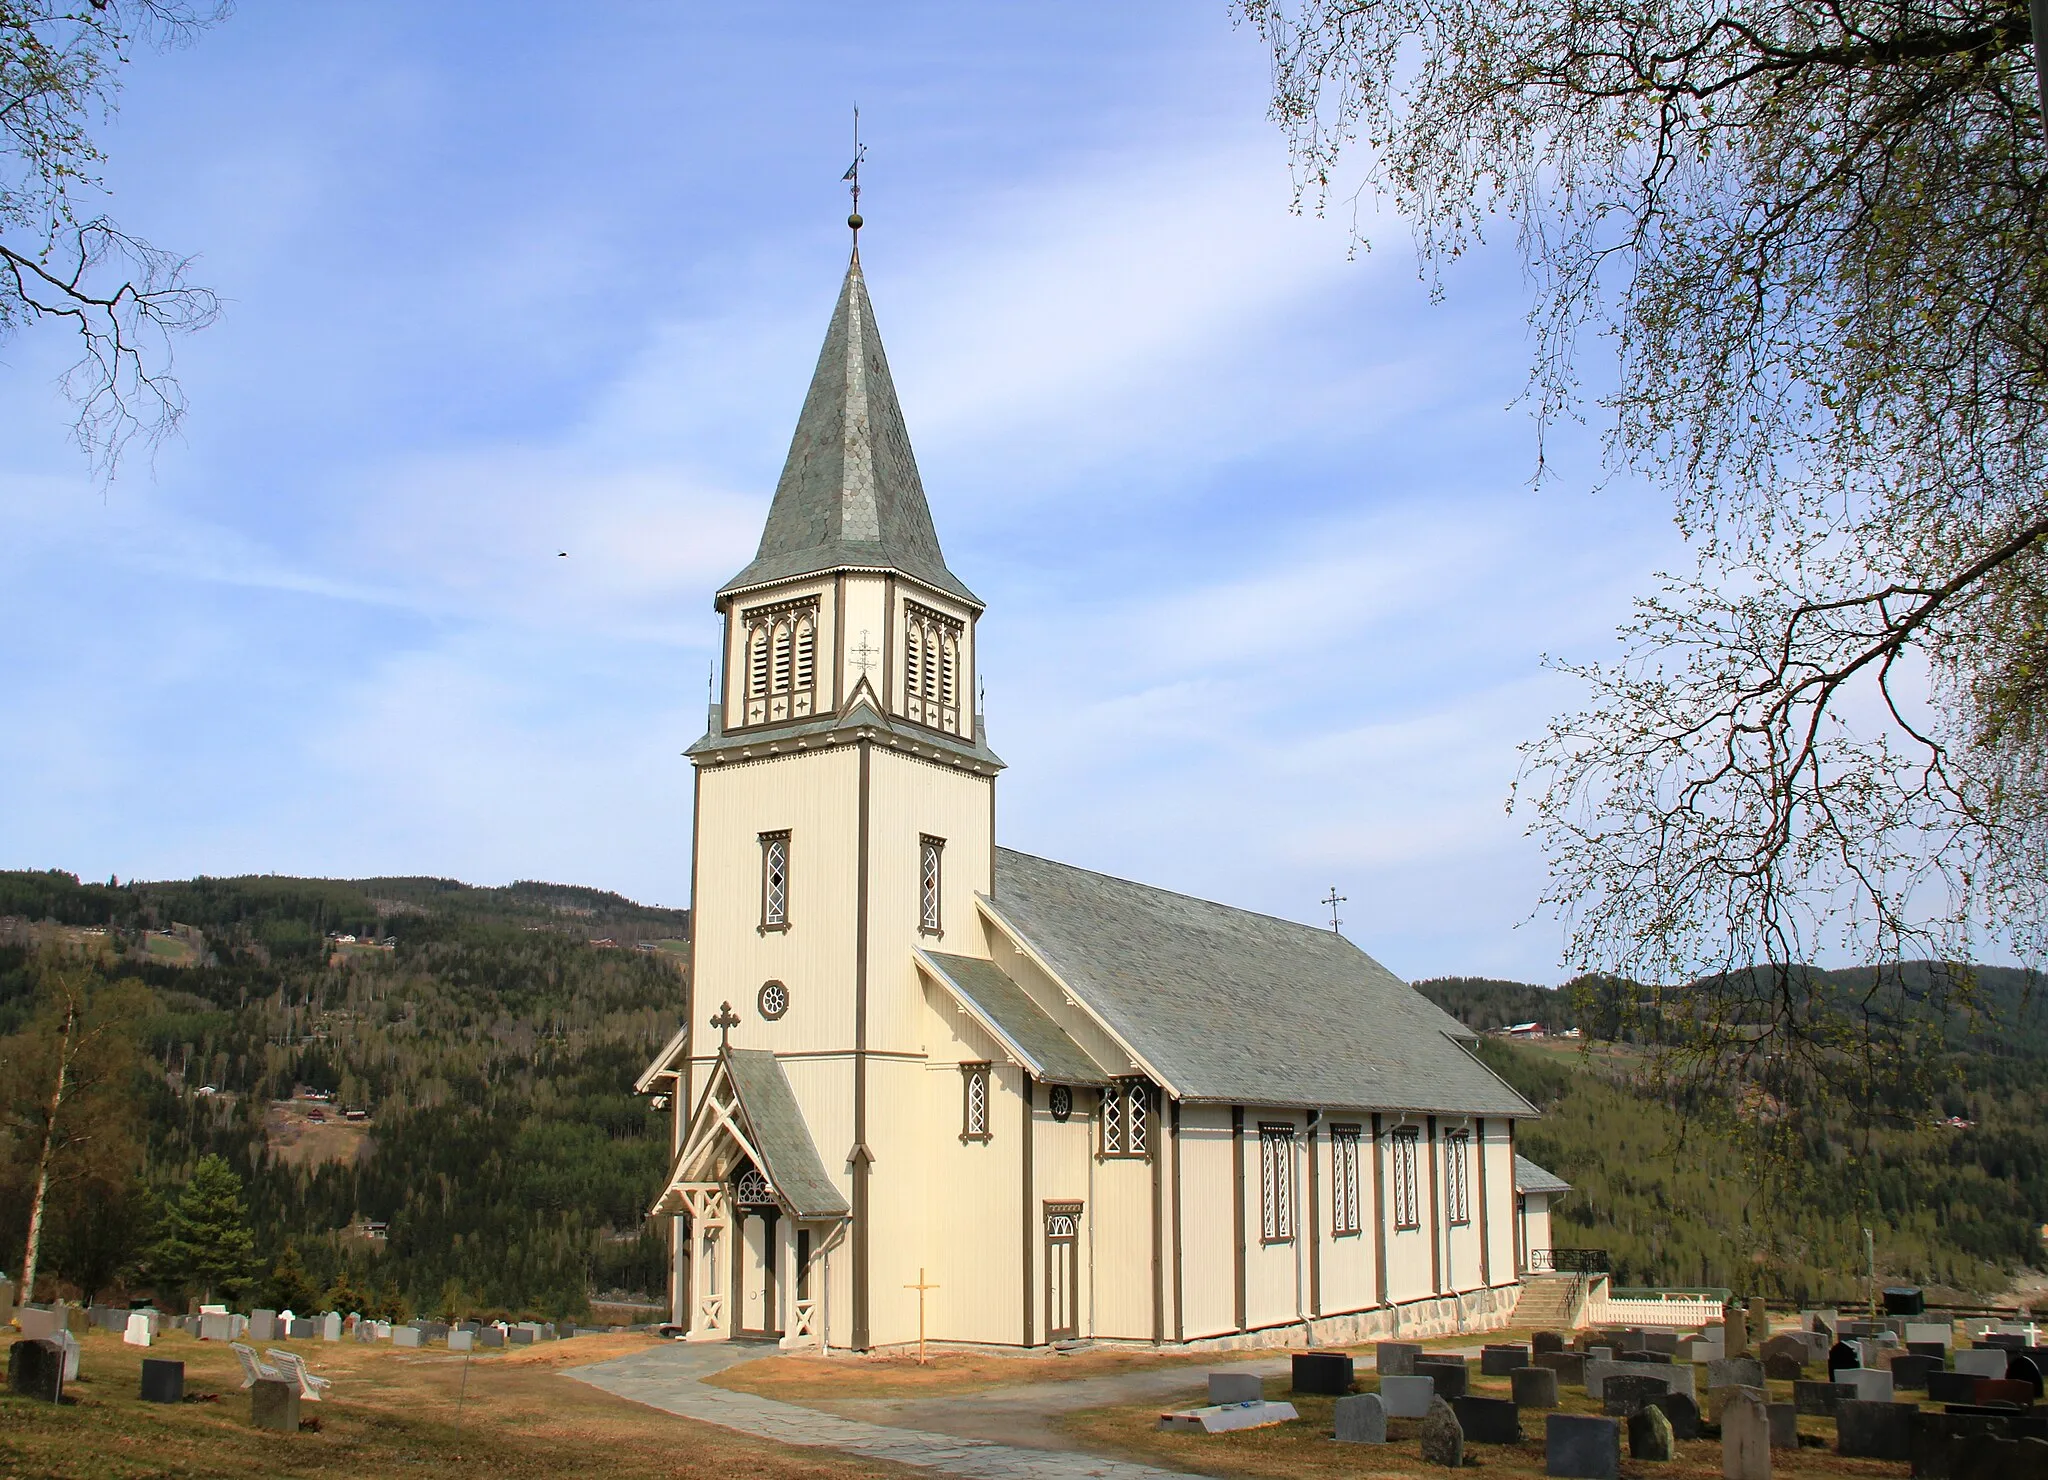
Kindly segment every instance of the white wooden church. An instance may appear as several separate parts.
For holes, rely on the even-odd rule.
[[[1089,1338],[1141,1342],[1353,1340],[1504,1324],[1531,1255],[1516,1185],[1516,1122],[1537,1112],[1468,1051],[1472,1034],[1339,935],[997,847],[997,759],[972,701],[982,604],[943,559],[855,249],[754,560],[715,594],[724,627],[723,691],[689,756],[695,767],[692,976],[684,1027],[638,1082],[674,1109],[673,1168],[651,1211],[673,1227],[673,1321],[693,1339],[772,1338],[789,1347],[880,1348],[918,1340],[921,1300],[931,1339],[1027,1347]]]

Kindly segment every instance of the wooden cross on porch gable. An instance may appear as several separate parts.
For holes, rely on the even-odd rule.
[[[710,1019],[710,1026],[719,1029],[721,1033],[721,1054],[729,1049],[729,1033],[731,1028],[738,1025],[741,1021],[734,1011],[729,1001],[721,1003],[721,1011]]]

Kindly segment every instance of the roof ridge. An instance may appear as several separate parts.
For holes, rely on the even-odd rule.
[[[1308,923],[1172,889],[997,845],[998,854],[1007,853],[1022,858],[1121,884],[1150,893],[1163,895],[1239,915],[1262,919],[1307,932],[1313,936],[1332,936],[1376,964],[1382,964],[1346,936]],[[1002,897],[999,891],[993,897],[998,904]],[[1413,985],[1397,976],[1403,985]]]

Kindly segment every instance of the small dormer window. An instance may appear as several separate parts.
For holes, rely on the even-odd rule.
[[[957,733],[959,727],[959,695],[962,682],[961,653],[964,624],[959,620],[909,601],[905,606],[904,673],[904,715],[915,722]]]
[[[749,609],[741,614],[745,647],[745,724],[779,723],[809,717],[814,711],[818,606],[815,598]]]

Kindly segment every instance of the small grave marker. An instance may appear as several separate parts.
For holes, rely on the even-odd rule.
[[[142,1360],[139,1397],[142,1401],[157,1403],[182,1403],[184,1396],[184,1363],[179,1360],[147,1358]]]
[[[1381,1395],[1374,1393],[1341,1396],[1334,1406],[1334,1436],[1337,1442],[1375,1444],[1384,1444],[1387,1438],[1387,1414]]]
[[[1569,1477],[1573,1480],[1618,1480],[1621,1461],[1621,1426],[1618,1420],[1605,1417],[1552,1414],[1547,1417],[1545,1436],[1546,1475],[1557,1477]]]

